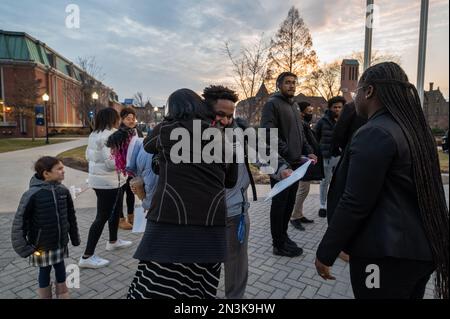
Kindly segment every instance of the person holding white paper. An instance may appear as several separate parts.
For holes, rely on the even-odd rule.
[[[295,95],[297,80],[297,76],[289,72],[282,72],[277,79],[277,86],[278,92],[273,95],[263,107],[260,127],[267,129],[267,135],[271,134],[269,129],[278,128],[278,142],[279,166],[277,172],[271,176],[271,184],[272,188],[281,180],[292,174],[292,169],[298,168],[302,162],[301,158],[304,154],[316,162],[317,158],[308,144],[305,139],[298,105],[293,99]],[[292,257],[300,256],[304,251],[294,242],[290,239],[287,233],[288,225],[295,202],[296,194],[298,186],[298,181],[273,198],[272,202],[270,215],[271,225],[271,231],[273,243],[273,253],[276,255]]]

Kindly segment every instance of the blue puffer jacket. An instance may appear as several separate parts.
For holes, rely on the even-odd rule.
[[[131,172],[135,175],[143,178],[145,186],[145,190],[146,196],[142,202],[142,206],[147,211],[150,207],[151,203],[156,187],[158,181],[158,177],[153,171],[151,167],[153,155],[148,153],[144,150],[142,138],[135,138],[130,144],[128,152],[129,154],[127,161],[127,171]]]

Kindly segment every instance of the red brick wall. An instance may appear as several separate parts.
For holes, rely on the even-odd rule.
[[[71,129],[77,128],[81,126],[81,122],[74,111],[75,108],[71,99],[66,97],[64,86],[65,81],[69,81],[64,76],[51,72],[47,75],[46,71],[38,67],[13,65],[2,65],[3,69],[5,96],[5,104],[9,104],[14,94],[15,77],[29,77],[34,75],[36,79],[41,80],[40,85],[39,97],[46,93],[50,96],[49,107],[48,105],[49,115],[49,131],[54,129],[61,130],[62,128]],[[10,136],[9,132],[13,132],[12,136],[24,136],[31,137],[32,119],[27,119],[27,135],[21,134],[19,122],[16,127],[0,127],[0,137]],[[36,136],[45,137],[45,127],[36,127],[35,130]],[[19,121],[15,118],[10,113],[6,121]],[[37,98],[36,105],[45,105],[41,98]],[[65,113],[65,100],[66,104],[67,113]]]

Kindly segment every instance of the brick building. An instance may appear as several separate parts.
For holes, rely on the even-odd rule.
[[[346,100],[348,102],[352,101],[351,93],[355,92],[359,78],[359,62],[354,59],[343,59],[341,66],[341,84],[340,91],[342,92],[343,96]]]
[[[434,83],[429,83],[429,91],[424,91],[424,110],[425,116],[431,128],[437,128],[447,130],[449,127],[449,102],[445,100],[445,99],[439,87],[436,89],[434,89]]]
[[[114,107],[119,110],[122,106],[118,102],[118,96],[112,89],[86,74],[83,70],[42,42],[25,33],[4,31],[0,30],[0,137],[14,136],[31,137],[33,126],[35,126],[35,136],[45,136],[45,128],[42,121],[36,121],[47,110],[49,132],[59,132],[63,130],[70,130],[77,131],[89,125],[84,115],[86,107],[81,105],[92,104],[91,111],[94,115],[96,109],[106,106]],[[86,92],[86,86],[98,94],[98,100],[86,102],[86,99],[91,99],[92,92]],[[45,104],[41,97],[46,93],[50,97],[49,101]],[[34,120],[39,125],[32,125]],[[86,95],[83,103],[82,95]]]

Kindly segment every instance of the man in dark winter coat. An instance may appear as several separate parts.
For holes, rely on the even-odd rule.
[[[278,153],[280,157],[279,169],[270,178],[272,188],[280,180],[287,177],[292,174],[292,170],[298,168],[303,162],[302,156],[306,155],[315,161],[318,159],[313,153],[312,149],[305,140],[302,123],[298,106],[293,99],[296,90],[297,76],[289,72],[284,72],[279,75],[277,79],[277,88],[279,92],[275,93],[267,102],[264,106],[262,112],[261,127],[267,129],[278,128]],[[293,257],[302,255],[303,251],[300,247],[287,236],[287,229],[294,205],[298,186],[298,182],[286,189],[272,199],[270,216],[271,224],[271,231],[273,242],[273,251],[275,255]]]
[[[302,224],[314,223],[313,221],[305,217],[303,213],[303,204],[306,198],[309,193],[311,181],[321,181],[324,177],[323,161],[320,150],[320,146],[310,125],[313,114],[313,109],[309,102],[300,102],[299,104],[301,117],[303,124],[304,134],[307,141],[318,158],[318,162],[315,166],[310,166],[304,177],[300,180],[295,203],[290,222],[296,229],[305,230]]]
[[[353,135],[360,127],[367,123],[367,119],[363,118],[356,113],[355,105],[353,101],[344,105],[334,129],[332,139],[332,151],[334,156],[338,156],[341,152],[343,153],[346,147],[350,142]]]
[[[360,127],[367,123],[367,119],[364,118],[356,113],[355,103],[352,102],[345,105],[335,126],[332,141],[332,147],[334,151],[334,154],[340,154],[341,151],[343,154],[346,148],[350,143],[353,136]],[[339,192],[335,189],[340,189],[344,186],[336,184],[335,177],[334,175],[330,183],[327,199],[327,216],[328,222],[330,222],[335,208],[339,199]],[[336,172],[343,161],[341,160],[336,168]]]
[[[316,125],[315,132],[320,145],[320,150],[323,157],[324,177],[320,184],[320,204],[319,217],[326,217],[326,208],[328,187],[332,178],[333,172],[339,161],[339,154],[333,154],[332,144],[332,140],[334,128],[342,108],[345,103],[345,98],[338,96],[331,98],[328,102],[328,108],[323,116]]]

